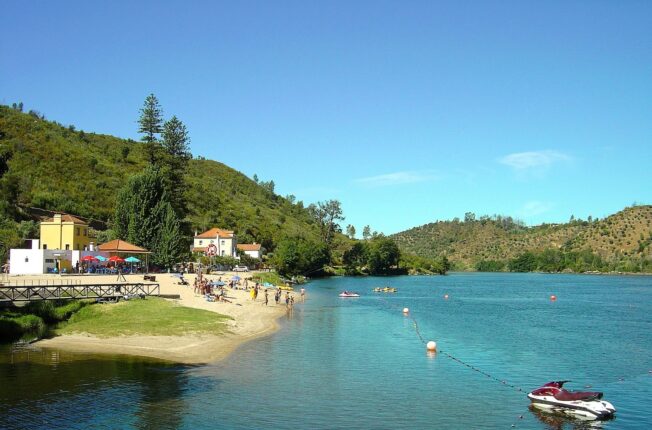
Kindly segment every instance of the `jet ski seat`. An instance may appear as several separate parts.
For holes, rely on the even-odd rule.
[[[572,392],[565,390],[561,390],[554,394],[555,399],[562,401],[575,401],[580,400],[585,401],[589,401],[602,399],[604,393],[600,392]]]

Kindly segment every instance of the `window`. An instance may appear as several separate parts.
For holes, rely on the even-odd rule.
[[[29,261],[29,257],[25,257],[25,263],[28,263]]]
[[[47,244],[43,244],[43,245],[42,249],[46,250],[47,248]]]
[[[204,241],[200,240],[199,241],[199,245],[202,245],[202,242]]]
[[[54,263],[54,259],[45,259],[46,264],[47,263],[52,263],[50,264]]]
[[[70,245],[68,244],[66,244],[65,247],[66,250],[69,250],[70,249]]]
[[[221,240],[221,245],[225,245],[225,240]]]
[[[76,229],[76,235],[79,236],[80,234],[80,229],[78,226]]]
[[[214,242],[214,240],[210,240],[210,243],[213,244]]]
[[[83,230],[83,236],[87,236],[87,230],[85,227]]]

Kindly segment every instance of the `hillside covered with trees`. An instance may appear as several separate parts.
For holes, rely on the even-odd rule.
[[[402,251],[430,258],[446,256],[455,269],[462,270],[498,271],[537,271],[556,272],[567,271],[580,272],[593,271],[652,272],[652,206],[635,205],[603,219],[595,219],[590,217],[586,220],[571,218],[567,224],[546,224],[529,227],[510,217],[497,216],[476,218],[475,214],[467,213],[464,220],[440,221],[413,228],[391,236]]]
[[[340,223],[345,219],[339,201],[333,200],[306,205],[291,195],[283,197],[275,193],[273,180],[261,181],[254,175],[253,180],[220,162],[192,157],[188,149],[189,133],[184,124],[175,116],[165,121],[156,97],[152,93],[144,102],[138,122],[141,142],[88,132],[45,119],[44,115],[36,111],[23,112],[23,105],[0,106],[0,258],[5,261],[9,248],[22,246],[24,239],[38,237],[38,222],[56,212],[70,213],[85,219],[95,228],[98,243],[118,237],[154,251],[152,261],[163,268],[191,257],[189,251],[192,234],[216,227],[236,231],[239,243],[259,242],[272,258],[270,262],[286,274],[321,274],[326,266],[339,267],[329,273],[372,274],[407,272],[443,273],[446,266],[435,261],[401,253],[396,246],[381,235],[364,233],[365,240],[358,243],[351,233],[352,225],[347,228],[348,237],[342,233]]]
[[[150,164],[151,151],[147,143],[87,132],[46,120],[42,114],[32,111],[25,113],[7,106],[0,106],[0,188],[2,205],[0,209],[5,229],[15,230],[6,223],[34,220],[32,207],[75,214],[107,229],[112,227],[117,197],[129,178],[144,171]],[[282,197],[274,193],[273,182],[258,182],[217,161],[189,157],[185,166],[183,188],[179,190],[187,206],[183,212],[183,220],[192,232],[205,230],[215,226],[237,231],[240,242],[259,242],[269,249],[283,237],[298,235],[316,239],[319,233],[314,219],[301,201],[296,202],[292,196]],[[15,247],[20,238],[5,232],[3,243]]]

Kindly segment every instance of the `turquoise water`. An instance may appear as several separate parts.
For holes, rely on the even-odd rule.
[[[309,301],[297,305],[276,334],[244,345],[224,363],[202,366],[173,366],[133,359],[68,354],[63,352],[18,350],[0,352],[0,428],[19,429],[155,428],[160,429],[270,429],[325,428],[332,429],[507,428],[549,429],[596,428],[588,424],[529,411],[525,392],[553,379],[571,379],[570,388],[600,390],[619,409],[615,419],[596,426],[607,429],[652,429],[652,413],[649,408],[652,391],[652,277],[515,274],[454,274],[444,277],[342,278],[314,281],[307,286]],[[436,340],[442,352],[430,357],[415,330],[415,320],[424,340]],[[399,288],[396,294],[371,293],[373,287],[389,285]],[[345,289],[361,292],[359,299],[339,299],[336,294]],[[448,357],[445,352],[498,379],[492,379]],[[410,307],[413,320],[402,315],[401,308]],[[549,298],[553,293],[559,298],[554,303]]]

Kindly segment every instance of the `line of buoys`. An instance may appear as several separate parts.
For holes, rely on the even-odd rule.
[[[503,379],[500,379],[470,364],[465,362],[443,350],[439,351],[437,349],[437,343],[431,340],[426,342],[421,333],[420,332],[418,324],[415,318],[411,315],[409,315],[409,310],[406,306],[403,310],[404,315],[412,319],[415,332],[420,340],[426,347],[427,356],[430,358],[435,358],[438,352],[453,360],[481,374],[506,386],[516,390],[519,392],[525,392],[523,389],[512,384]],[[448,294],[446,294],[444,298],[448,298]],[[648,372],[652,374],[652,369]]]

